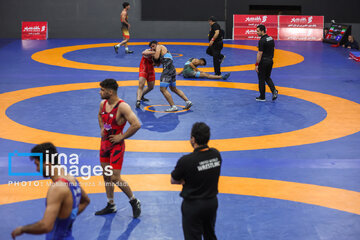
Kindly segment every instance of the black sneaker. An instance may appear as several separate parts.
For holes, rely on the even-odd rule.
[[[148,102],[150,100],[148,99],[144,97],[143,98],[142,96],[141,101]]]
[[[135,199],[129,201],[130,205],[131,204],[133,212],[133,217],[136,218],[140,216],[141,212],[141,204],[139,200],[135,198]]]
[[[134,53],[134,51],[128,50],[125,51],[126,54],[130,54]]]
[[[265,98],[256,97],[256,101],[262,101],[262,102],[266,101]]]
[[[117,211],[116,205],[112,203],[110,203],[108,202],[106,207],[103,209],[96,212],[95,211],[95,215],[104,215],[112,213],[116,213]]]
[[[223,80],[227,80],[229,78],[230,74],[231,73],[227,73],[223,75],[222,74],[222,78]]]
[[[140,108],[140,100],[137,100],[136,104],[136,108]]]
[[[277,99],[278,95],[278,90],[275,89],[272,95],[272,99],[273,101]]]
[[[118,48],[120,48],[116,45],[115,44],[114,49],[116,53],[117,55],[118,53]]]

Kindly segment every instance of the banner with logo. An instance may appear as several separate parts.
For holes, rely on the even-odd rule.
[[[285,40],[308,41],[321,41],[323,38],[324,16],[298,16],[280,15],[279,18],[279,40]]]
[[[260,38],[257,34],[256,26],[251,28],[234,28],[234,32],[233,32],[235,41],[236,40],[259,40]],[[276,28],[267,28],[267,34],[275,39],[279,38],[278,37],[278,29]]]
[[[48,26],[47,22],[22,22],[22,40],[46,40],[48,37]]]
[[[233,28],[233,39],[235,40],[258,39],[260,39],[256,33],[256,28],[260,23],[266,26],[268,34],[275,39],[279,38],[278,37],[278,19],[277,15],[234,15],[233,18],[234,25]]]
[[[238,15],[234,14],[233,17],[233,40],[259,39],[256,33],[256,25],[263,24],[267,29],[267,33],[275,39],[280,40],[312,41],[321,41],[323,37],[324,17],[322,16],[300,16],[278,15]]]

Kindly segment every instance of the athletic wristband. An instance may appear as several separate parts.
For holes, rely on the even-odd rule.
[[[259,64],[260,63],[255,63],[255,66],[258,66]]]

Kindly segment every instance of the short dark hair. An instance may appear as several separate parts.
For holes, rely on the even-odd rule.
[[[208,21],[212,20],[210,21],[217,22],[217,18],[214,16],[210,16],[208,20]]]
[[[201,60],[204,62],[204,67],[207,63],[206,60],[203,58],[198,59]]]
[[[149,47],[153,44],[158,44],[158,41],[154,40],[149,43]]]
[[[117,80],[111,79],[107,79],[103,80],[101,83],[100,81],[100,86],[106,89],[110,89],[115,91],[116,92],[117,92],[118,86],[117,82],[115,81]]]
[[[206,145],[208,142],[210,138],[210,129],[208,125],[207,125],[203,122],[197,122],[193,124],[191,132],[191,136],[195,138],[195,142],[199,145]]]
[[[58,165],[59,163],[57,152],[58,154],[58,152],[55,146],[50,142],[44,142],[46,143],[42,143],[35,146],[31,149],[31,153],[38,153],[43,154],[43,164],[45,161],[45,155],[48,154],[49,156],[50,163],[53,165]],[[38,157],[31,157],[31,159],[34,159],[38,160]],[[54,160],[52,163],[52,159]]]
[[[125,8],[131,4],[127,2],[125,2],[121,5],[123,5],[123,8]]]
[[[263,25],[261,24],[256,27],[259,28],[259,30],[265,32],[266,34],[266,27]]]

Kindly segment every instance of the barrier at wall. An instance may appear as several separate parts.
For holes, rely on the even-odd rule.
[[[22,22],[22,40],[46,40],[48,37],[48,23],[46,22]]]
[[[274,39],[281,40],[311,41],[321,41],[323,37],[324,17],[322,16],[300,16],[278,15],[241,15],[235,14],[233,17],[233,39],[236,40],[259,39],[256,33],[256,25],[262,24],[266,26],[268,35],[272,36]]]

